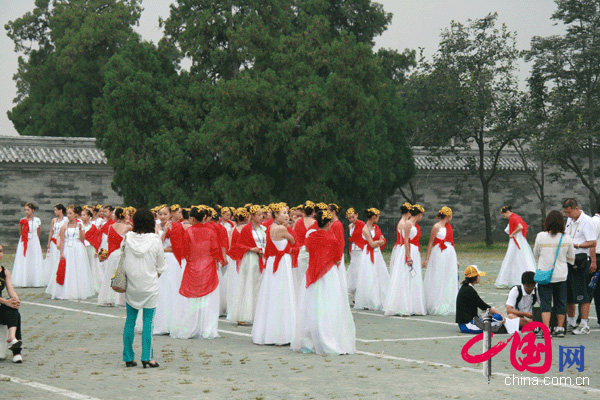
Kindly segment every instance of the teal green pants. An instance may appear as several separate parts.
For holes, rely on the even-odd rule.
[[[124,328],[123,339],[123,343],[124,347],[123,352],[123,361],[128,362],[134,360],[135,356],[133,349],[133,344],[135,332],[135,326],[139,310],[132,307],[128,304],[126,304],[127,316]],[[143,308],[142,353],[141,361],[150,361],[153,359],[152,340],[153,319],[155,308]]]

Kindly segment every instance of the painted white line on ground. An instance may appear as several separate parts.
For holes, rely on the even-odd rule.
[[[351,311],[355,314],[365,315],[378,317],[391,318],[389,317],[394,318],[402,320],[411,320],[431,323],[442,324],[446,325],[457,326],[457,324],[448,322],[440,321],[428,320],[428,319],[412,317],[392,316],[386,316],[382,314],[376,314],[367,312],[355,311]]]
[[[24,304],[32,305],[57,309],[66,311],[70,311],[77,312],[90,315],[102,316],[112,318],[123,319],[127,318],[124,316],[119,316],[108,314],[89,311],[83,310],[74,309],[65,307],[58,306],[46,304],[31,302],[25,301],[20,302]]]
[[[9,381],[13,383],[31,387],[37,389],[45,390],[46,391],[73,399],[82,400],[101,400],[97,398],[64,389],[44,384],[37,382],[19,378],[6,375],[0,374],[0,380]]]
[[[223,333],[235,335],[237,336],[252,337],[252,335],[247,333],[237,332],[225,330],[220,330],[219,328],[218,332]]]
[[[356,341],[365,343],[382,342],[389,342],[412,341],[418,341],[439,340],[465,338],[471,337],[473,336],[462,335],[456,336],[434,337],[430,337],[410,338],[388,339],[362,339],[356,338]]]
[[[424,360],[418,360],[381,354],[362,351],[357,350],[356,353],[357,354],[384,359],[407,362],[410,363],[415,363],[423,365],[437,366],[439,367],[455,369],[482,374],[482,369],[477,369],[473,368],[456,366],[448,364],[441,363]],[[588,386],[582,386],[572,385],[561,384],[557,385],[547,385],[550,386],[557,386],[572,389],[590,392],[600,393],[600,389],[592,388]],[[513,375],[497,372],[495,372],[491,375],[505,378],[507,377],[511,378]]]

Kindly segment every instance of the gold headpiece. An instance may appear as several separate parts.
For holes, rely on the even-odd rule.
[[[257,205],[253,205],[250,207],[249,214],[255,215],[254,214],[261,210],[261,206]]]
[[[173,213],[174,212],[181,208],[182,207],[178,204],[175,204],[170,207],[170,209]]]
[[[316,204],[315,207],[321,210],[327,210],[328,208],[327,204],[323,203],[324,202],[320,202]]]
[[[236,213],[237,216],[240,217],[244,218],[244,219],[248,217],[249,215],[249,213],[246,208],[239,208]],[[260,206],[255,206],[258,207],[259,207],[260,210]],[[253,207],[255,207],[254,205]]]
[[[231,212],[231,208],[229,207],[222,207],[221,210],[221,216],[223,213],[230,212]]]
[[[367,210],[367,211],[373,214],[378,216],[380,215],[380,211],[378,209],[374,208],[370,208],[368,209]]]
[[[420,205],[416,204],[411,207],[411,210],[415,210],[415,209],[419,211],[420,213],[424,213],[425,211],[425,209]]]
[[[283,209],[287,207],[287,204],[285,203],[277,203],[270,206],[270,209],[274,212],[280,213]]]
[[[409,210],[411,209],[413,205],[408,202],[406,202],[402,204],[402,207],[404,207],[408,209]]]
[[[168,210],[171,211],[170,206],[166,204],[161,204],[163,205],[159,205],[156,209],[157,209],[157,212],[163,209],[164,208],[170,209]]]
[[[452,216],[452,211],[449,207],[445,206],[439,210],[439,214],[441,214],[445,216]]]
[[[348,218],[352,215],[356,213],[354,208],[349,208],[346,213],[346,217]]]
[[[308,200],[304,203],[304,207],[308,207],[313,208],[315,207],[315,203],[311,202],[313,201]]]
[[[323,221],[324,220],[332,220],[333,218],[332,214],[327,210],[326,210],[321,213]]]

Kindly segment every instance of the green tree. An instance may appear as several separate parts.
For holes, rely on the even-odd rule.
[[[574,173],[582,184],[589,190],[589,199],[592,210],[600,205],[600,191],[597,186],[596,176],[600,173],[597,161],[599,151],[600,111],[600,2],[591,0],[556,0],[557,8],[551,19],[565,24],[566,34],[547,37],[534,37],[531,42],[531,49],[526,56],[526,60],[533,61],[532,75],[539,77],[548,93],[544,100],[544,105],[547,109],[547,130],[542,143],[552,160],[565,170]]]
[[[489,194],[490,185],[497,174],[497,167],[502,150],[518,136],[519,131],[513,127],[519,113],[519,94],[514,73],[515,68],[514,64],[519,56],[516,46],[516,35],[508,31],[505,25],[496,28],[497,14],[490,14],[483,19],[469,20],[467,25],[452,21],[449,28],[442,31],[440,44],[431,64],[424,67],[430,76],[426,79],[435,85],[432,90],[437,100],[430,104],[425,126],[432,135],[446,139],[446,145],[450,145],[450,139],[454,138],[457,145],[469,150],[474,149],[476,156],[466,158],[471,164],[472,171],[476,173],[482,186],[482,201],[486,235],[485,240],[487,245],[493,244]]]
[[[111,56],[120,48],[132,31],[132,27],[139,19],[141,11],[138,0],[63,0],[36,0],[34,10],[5,25],[8,36],[15,42],[15,51],[22,54],[18,60],[18,70],[14,77],[17,84],[16,106],[7,114],[21,135],[66,136],[92,136],[93,101],[101,97],[104,84],[104,68]]]

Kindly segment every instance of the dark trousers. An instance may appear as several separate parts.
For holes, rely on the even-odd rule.
[[[594,301],[598,324],[600,324],[600,282],[597,282],[596,286],[592,294],[593,299]],[[596,261],[598,267],[598,262],[600,262],[600,254],[596,254]]]
[[[21,334],[21,321],[20,314],[18,310],[0,303],[0,324],[6,325],[10,328],[16,326],[16,337],[19,341],[22,339]],[[12,353],[15,355],[22,353],[20,348]]]

